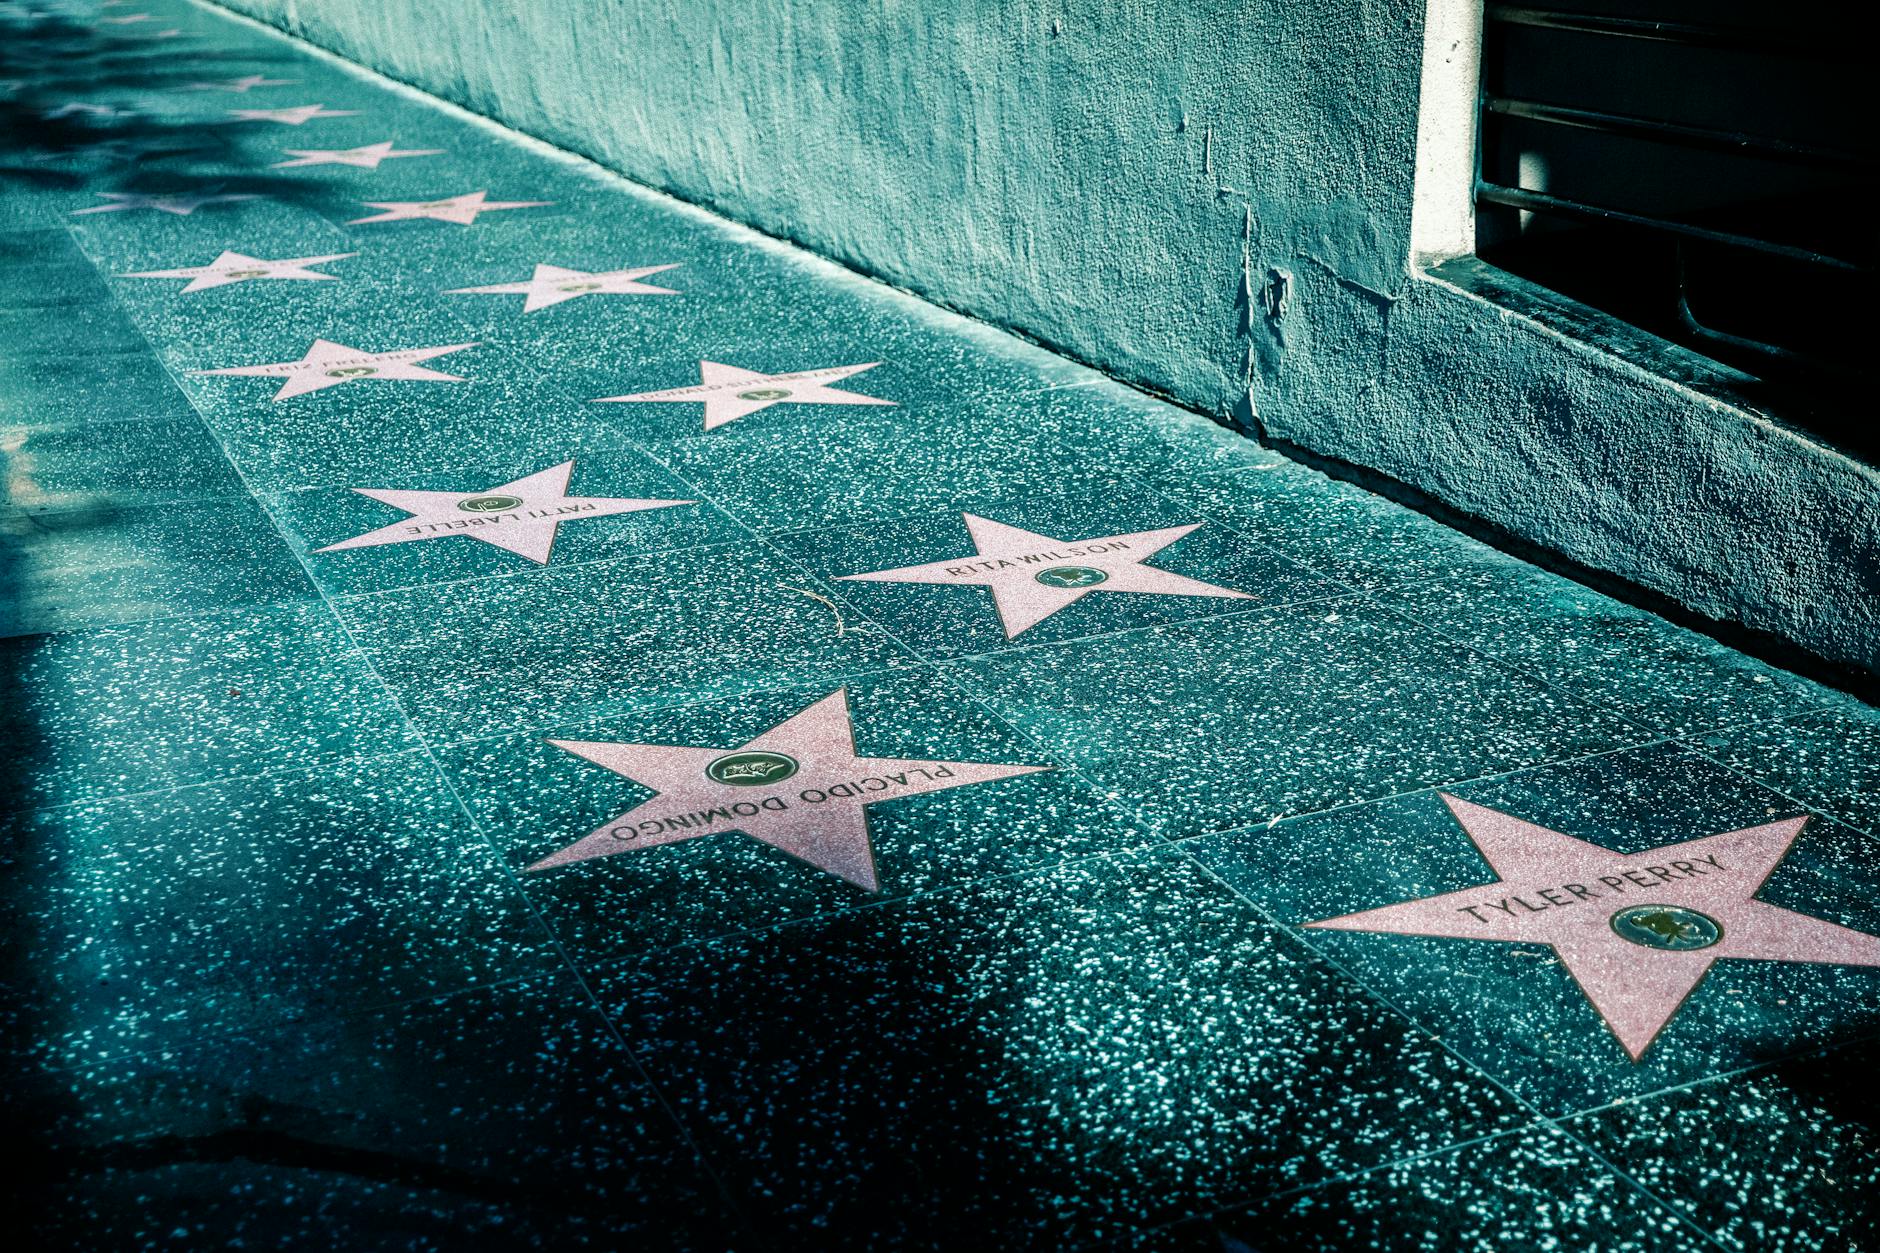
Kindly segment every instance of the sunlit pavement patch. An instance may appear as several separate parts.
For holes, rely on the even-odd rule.
[[[1133,805],[1170,838],[1217,831],[1420,788],[1444,779],[1473,777],[1640,742],[1650,737],[1622,721],[1413,626],[1366,602],[1346,598],[1261,609],[990,654],[949,666],[986,697],[992,708],[1061,751],[1085,774]]]
[[[654,708],[785,686],[826,683],[825,692],[850,676],[915,664],[911,654],[875,629],[850,627],[830,605],[827,593],[796,565],[759,543],[747,543],[652,553],[567,566],[532,567],[510,577],[405,589],[343,599],[337,608],[416,726],[437,743],[473,738],[567,719],[584,711]]]

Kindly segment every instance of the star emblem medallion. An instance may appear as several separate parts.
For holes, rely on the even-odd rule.
[[[765,374],[715,362],[700,361],[701,384],[694,386],[628,395],[597,398],[600,403],[661,402],[702,403],[704,407],[704,429],[708,431],[779,404],[864,405],[891,406],[898,403],[836,388],[830,385],[875,367],[880,362],[778,374]]]
[[[253,280],[267,279],[336,281],[338,276],[317,272],[308,267],[358,256],[357,252],[276,260],[265,260],[225,250],[207,265],[177,269],[127,273],[123,277],[178,279],[190,280],[180,293],[185,294]]]
[[[189,371],[193,375],[246,376],[281,378],[284,384],[272,398],[276,402],[314,391],[358,381],[402,380],[463,381],[461,377],[425,368],[420,362],[477,346],[473,343],[373,353],[317,338],[305,356],[298,361],[216,369]]]
[[[284,150],[291,159],[274,163],[271,168],[289,168],[333,164],[376,170],[383,161],[389,159],[442,155],[445,150],[396,150],[391,140],[344,150]]]
[[[561,523],[692,504],[696,501],[569,496],[566,488],[575,463],[571,460],[491,488],[473,492],[352,488],[357,493],[407,512],[407,519],[316,550],[324,552],[461,537],[480,541],[525,557],[540,564],[547,564]]]
[[[528,868],[535,871],[730,831],[740,831],[869,892],[879,890],[865,809],[875,803],[1039,772],[1052,767],[866,757],[855,750],[846,690],[839,690],[752,739],[729,748],[553,740],[554,745],[657,792],[586,836]]]
[[[584,296],[600,294],[679,294],[672,289],[640,282],[644,277],[678,268],[678,263],[602,272],[588,272],[544,264],[536,264],[531,278],[526,281],[448,290],[447,294],[525,294],[523,313],[529,313]]]
[[[1480,886],[1310,923],[1313,928],[1548,945],[1634,1062],[1640,1059],[1717,962],[1727,959],[1880,966],[1880,938],[1755,898],[1808,821],[1800,816],[1629,854],[1617,852],[1445,794],[1441,798],[1498,877]]]
[[[487,200],[488,191],[479,191],[458,196],[423,202],[363,202],[368,207],[380,209],[382,213],[348,221],[350,225],[406,220],[436,220],[462,225],[473,225],[480,213],[531,207],[541,207],[554,203],[545,201],[495,202]]]
[[[1214,585],[1142,564],[1149,558],[1201,527],[1199,523],[1147,531],[1066,541],[969,514],[962,515],[977,552],[967,556],[895,569],[841,576],[838,580],[988,587],[1009,640],[1094,592],[1112,592],[1253,599],[1250,594]]]

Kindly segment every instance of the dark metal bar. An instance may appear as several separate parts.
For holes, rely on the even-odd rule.
[[[1482,108],[1490,113],[1692,147],[1737,154],[1748,154],[1806,164],[1839,168],[1862,168],[1871,164],[1856,154],[1778,139],[1591,110],[1570,108],[1485,94]]]
[[[1476,200],[1539,212],[1558,214],[1626,225],[1749,250],[1850,273],[1868,273],[1868,268],[1807,249],[1667,219],[1598,206],[1519,188],[1512,188],[1477,180]]]
[[[1484,16],[1492,22],[1615,37],[1642,39],[1693,46],[1780,53],[1794,57],[1832,61],[1866,60],[1870,55],[1869,49],[1856,47],[1857,40],[1811,38],[1780,29],[1756,30],[1724,26],[1569,13],[1504,4],[1488,4]]]
[[[1686,332],[1699,340],[1759,356],[1793,367],[1830,373],[1854,378],[1857,372],[1828,359],[1816,357],[1777,345],[1715,329],[1705,325],[1696,318],[1689,304],[1685,250],[1681,241],[1676,245],[1678,278],[1677,309],[1680,323]]]

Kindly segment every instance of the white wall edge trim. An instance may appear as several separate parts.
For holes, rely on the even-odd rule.
[[[1418,121],[1415,186],[1411,226],[1411,260],[1420,267],[1475,252],[1474,188],[1484,0],[1429,0],[1425,26]]]

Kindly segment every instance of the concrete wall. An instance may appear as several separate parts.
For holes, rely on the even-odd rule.
[[[1424,5],[1421,0],[1049,0],[301,0],[225,0],[228,6],[658,187],[1045,343],[1133,382],[1322,457],[1364,468],[1595,570],[1611,573],[1713,618],[1795,641],[1822,658],[1872,669],[1880,657],[1880,474],[1705,393],[1728,394],[1729,373],[1608,326],[1463,261],[1429,277],[1409,266]],[[1591,350],[1571,337],[1590,332],[1622,351]]]

